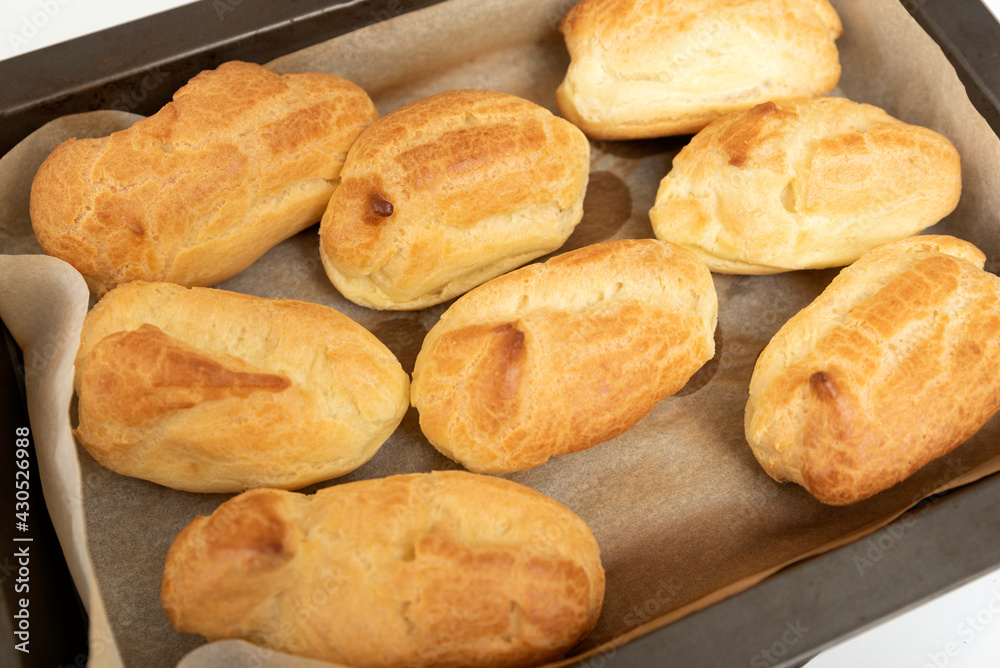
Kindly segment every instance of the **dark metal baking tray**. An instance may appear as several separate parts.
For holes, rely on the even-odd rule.
[[[996,475],[927,501],[875,536],[907,535],[877,560],[870,559],[871,542],[865,539],[789,567],[753,587],[604,654],[577,663],[581,666],[716,666],[759,665],[788,668],[800,666],[823,649],[950,590],[1000,566],[1000,476]],[[0,63],[0,155],[45,122],[64,114],[101,109],[118,109],[150,114],[168,101],[172,92],[197,72],[236,58],[258,63],[388,18],[440,2],[436,0],[205,0]],[[1000,26],[979,0],[903,0],[904,5],[951,60],[977,108],[995,131],[1000,133]],[[9,414],[14,408],[8,402],[0,410]],[[861,578],[858,563],[867,564]]]
[[[442,0],[204,0],[0,62],[0,155],[4,154],[25,136],[53,118],[68,114],[101,109],[112,109],[150,115],[171,100],[172,93],[203,69],[213,69],[224,61],[236,59],[261,63],[374,23],[440,2]]]

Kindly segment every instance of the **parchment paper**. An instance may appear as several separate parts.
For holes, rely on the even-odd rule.
[[[573,509],[588,523],[600,543],[608,590],[599,625],[571,656],[594,654],[744,589],[786,565],[876,531],[927,495],[1000,471],[1000,420],[994,419],[964,445],[892,489],[854,506],[824,507],[796,485],[774,483],[755,462],[743,435],[743,413],[754,360],[779,327],[823,290],[836,269],[759,277],[714,275],[720,306],[716,356],[676,395],[661,402],[638,426],[617,439],[583,452],[556,458],[536,470],[505,476],[538,489]],[[75,272],[62,266],[48,282],[63,285],[66,303],[43,298],[30,305],[16,298],[55,265],[42,257],[0,261],[0,296],[5,322],[15,300],[21,316],[46,322],[18,341],[30,351],[44,348],[46,336],[59,338],[60,372],[28,373],[37,449],[52,451],[41,463],[49,469],[45,495],[65,505],[52,513],[92,620],[92,666],[126,665],[159,666],[185,666],[319,666],[237,642],[212,643],[172,630],[159,606],[158,592],[164,557],[173,537],[196,516],[208,514],[231,495],[195,495],[116,475],[95,463],[68,435],[74,409],[67,391],[71,371],[66,367],[87,301]],[[571,3],[564,0],[451,1],[397,17],[268,64],[279,72],[318,70],[341,74],[368,90],[383,114],[425,95],[456,87],[492,88],[520,95],[556,111],[554,93],[569,60],[555,25]],[[978,244],[988,256],[987,269],[996,272],[1000,238],[1000,142],[974,108],[945,56],[895,0],[833,0],[846,26],[839,45],[844,72],[837,94],[881,106],[901,119],[930,127],[952,138],[963,158],[964,190],[958,211],[930,231],[957,235]],[[653,236],[648,217],[659,181],[688,137],[628,142],[595,142],[583,222],[560,252],[612,238]],[[342,299],[322,272],[315,227],[275,247],[248,270],[217,287],[264,296],[306,299],[337,308],[367,327],[392,350],[410,372],[424,335],[448,304],[412,313],[375,312]],[[100,112],[57,120],[31,136],[0,161],[0,251],[9,254],[39,254],[27,214],[27,189],[40,161],[64,137],[104,134],[135,121],[134,115]],[[318,486],[407,472],[458,468],[426,443],[413,409],[371,462],[350,475]],[[41,370],[55,369],[42,356]]]

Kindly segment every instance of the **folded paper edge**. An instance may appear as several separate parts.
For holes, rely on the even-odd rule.
[[[89,302],[89,291],[81,274],[65,262],[45,255],[0,255],[0,315],[23,352],[25,363],[25,382],[29,413],[43,491],[52,521],[73,580],[89,616],[89,666],[93,668],[119,668],[123,665],[109,621],[88,549],[80,464],[69,416],[73,394],[72,371],[83,321]],[[43,311],[37,307],[40,303],[48,306]]]

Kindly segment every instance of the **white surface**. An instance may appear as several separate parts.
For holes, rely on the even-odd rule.
[[[984,4],[988,7],[995,17],[1000,21],[1000,0],[982,0]]]
[[[157,13],[180,5],[189,4],[191,0],[0,0],[0,60],[9,58],[96,31]]]
[[[821,654],[806,665],[810,668],[978,668],[1000,665],[1000,569],[931,602],[897,617]],[[0,11],[0,60],[182,5],[192,0],[1,0],[3,7]],[[1000,20],[1000,0],[982,0],[996,17]]]
[[[1000,665],[1000,569],[975,580],[946,595],[897,617],[822,653],[807,664],[807,668],[876,668],[986,668]]]

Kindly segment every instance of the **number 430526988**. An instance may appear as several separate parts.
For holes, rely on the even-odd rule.
[[[30,506],[29,502],[30,474],[29,468],[30,464],[28,448],[30,444],[30,431],[28,427],[17,427],[15,431],[15,453],[17,470],[15,472],[15,485],[16,491],[15,516],[17,520],[16,527],[21,531],[27,531]]]

